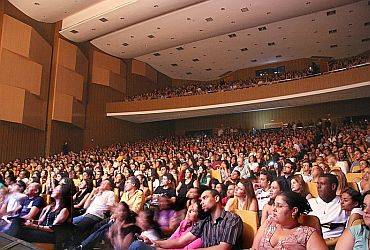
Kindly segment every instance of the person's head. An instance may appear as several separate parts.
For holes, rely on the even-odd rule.
[[[53,190],[51,197],[55,200],[59,200],[62,208],[67,208],[71,216],[72,206],[72,196],[71,189],[68,185],[63,184],[56,186]]]
[[[27,192],[29,197],[34,197],[40,195],[41,191],[42,191],[42,187],[41,184],[35,183],[31,183],[28,187],[27,190],[29,191]]]
[[[338,160],[336,155],[334,154],[329,154],[327,157],[327,161],[330,166],[334,166],[337,162],[337,160]]]
[[[291,189],[293,192],[300,193],[300,194],[306,196],[305,183],[303,179],[302,175],[298,174],[295,175],[294,174],[291,180]]]
[[[234,197],[235,190],[235,186],[237,185],[234,184],[230,184],[227,186],[226,197],[230,198]]]
[[[275,199],[278,194],[282,192],[290,190],[289,189],[289,187],[285,179],[281,178],[279,178],[275,180],[271,183],[270,194],[270,199],[273,200]]]
[[[141,231],[145,231],[152,228],[159,228],[158,224],[154,219],[154,210],[149,209],[145,209],[147,210],[140,211],[137,217],[136,218],[136,225],[140,227],[143,230]]]
[[[366,191],[363,195],[363,202],[362,206],[364,214],[363,213],[363,218],[364,222],[367,227],[370,227],[370,190],[368,191]]]
[[[194,172],[195,171],[191,168],[187,168],[185,171],[185,178],[188,179],[192,179]]]
[[[273,206],[273,220],[277,223],[281,225],[285,225],[296,224],[298,221],[299,216],[303,213],[307,213],[311,211],[311,207],[305,197],[303,197],[299,194],[291,191],[286,191],[288,192],[283,192],[278,195],[275,199]]]
[[[338,169],[334,169],[329,173],[336,176],[338,180],[338,191],[343,192],[343,190],[348,186],[346,177],[342,171]]]
[[[215,189],[219,192],[222,197],[224,197],[226,192],[226,188],[224,184],[223,183],[220,183],[216,184],[216,185]]]
[[[363,172],[363,170],[367,167],[369,167],[369,162],[367,160],[363,159],[359,161],[360,171]]]
[[[116,220],[121,221],[119,222],[125,221],[128,223],[133,222],[133,220],[134,220],[129,208],[129,206],[124,202],[120,202],[114,207],[113,216]]]
[[[237,163],[238,167],[243,167],[244,165],[244,159],[242,157],[238,157],[237,159]]]
[[[317,188],[319,196],[322,200],[328,203],[333,200],[336,196],[336,192],[338,187],[338,181],[337,177],[331,174],[321,174],[319,178],[317,184]]]
[[[312,165],[310,161],[306,160],[307,161],[303,161],[302,165],[302,169],[305,173],[306,172],[310,173],[311,171]]]
[[[348,212],[352,211],[352,209],[356,207],[360,207],[362,203],[362,197],[361,193],[357,191],[352,188],[346,188],[341,195],[341,206],[342,210],[344,210]]]
[[[367,182],[370,180],[370,166],[368,166],[364,168],[362,172],[362,179]]]
[[[173,179],[172,175],[168,173],[164,174],[162,177],[161,184],[163,187],[167,187],[172,183],[172,179]]]
[[[204,191],[201,196],[201,203],[203,211],[208,212],[213,212],[216,207],[221,205],[220,200],[221,202],[221,197],[219,193],[215,190],[214,189],[210,189],[205,191]]]
[[[194,223],[198,221],[199,217],[198,215],[201,209],[200,202],[197,202],[190,205],[189,205],[186,216],[186,219]]]
[[[293,161],[287,160],[285,164],[284,163],[283,171],[284,175],[289,176],[293,174],[294,174],[294,173],[296,169],[296,166]]]
[[[259,185],[261,188],[266,189],[270,188],[271,183],[273,180],[273,178],[271,174],[265,170],[262,170],[259,177]]]
[[[190,188],[187,193],[186,196],[187,199],[197,199],[195,200],[199,199],[200,195],[200,193],[199,188],[193,188],[195,187],[191,188]]]
[[[316,165],[315,164],[312,168],[311,174],[313,178],[317,178],[324,173],[323,170],[320,166]]]
[[[160,174],[162,175],[166,175],[164,174],[169,173],[169,167],[165,165],[162,165],[160,168]]]
[[[117,173],[114,177],[114,182],[118,184],[122,182],[124,179],[124,178],[123,174],[119,173]]]
[[[112,190],[113,186],[112,181],[110,179],[106,179],[102,181],[100,186],[99,187],[101,191],[103,191]]]
[[[132,176],[128,178],[125,183],[125,191],[134,191],[140,188],[140,181],[134,176]]]
[[[234,170],[231,174],[230,179],[234,181],[236,181],[240,179],[240,172],[238,170]]]
[[[255,194],[253,187],[253,184],[248,180],[241,180],[236,186],[234,196],[240,198],[247,198],[251,199],[256,197]]]

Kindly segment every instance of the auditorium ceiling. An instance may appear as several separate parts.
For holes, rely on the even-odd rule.
[[[195,80],[210,80],[218,78],[227,72],[281,61],[318,56],[340,58],[356,55],[370,49],[370,1],[338,0],[51,0],[8,0],[15,6],[30,17],[39,21],[52,23],[62,19],[62,29],[59,33],[69,40],[76,42],[90,41],[93,45],[109,54],[122,58],[134,58],[149,64],[159,71],[173,78]]]

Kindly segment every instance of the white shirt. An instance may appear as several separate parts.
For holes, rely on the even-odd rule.
[[[339,196],[336,196],[331,202],[327,203],[319,197],[310,199],[308,201],[313,211],[308,214],[310,215],[314,215],[318,217],[320,221],[320,224],[335,223],[341,223],[345,224],[347,220],[347,216],[344,210],[341,209]],[[330,228],[322,227],[323,238],[326,239],[330,238],[339,237],[342,233],[344,229],[344,225],[343,227],[338,227],[331,230]]]
[[[233,171],[233,172],[237,170],[238,171],[240,172],[240,178],[246,179],[250,177],[250,172],[248,167],[244,166],[242,170],[241,171],[239,166],[236,166]]]
[[[115,202],[115,198],[114,193],[115,192],[108,190],[104,191],[100,194],[95,195],[92,199],[93,199],[90,205],[86,210],[86,214],[91,214],[103,219],[105,218],[105,217],[104,213],[108,211],[109,210],[111,206],[113,206]]]
[[[363,210],[361,208],[357,207],[356,207],[352,209],[349,217],[347,218],[346,227],[346,229],[348,225],[348,221],[350,217],[352,214],[356,214],[356,213],[362,216],[363,216]]]
[[[261,212],[264,206],[264,205],[268,203],[270,199],[270,193],[268,189],[268,191],[264,191],[262,188],[255,190],[257,200],[258,202],[258,207]]]

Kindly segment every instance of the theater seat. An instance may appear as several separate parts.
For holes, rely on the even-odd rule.
[[[360,167],[361,166],[357,165],[352,168],[352,173],[357,173],[361,172]]]
[[[347,182],[353,182],[353,180],[357,178],[361,179],[362,177],[362,173],[347,173],[346,176]]]
[[[318,183],[312,182],[308,182],[306,183],[308,192],[315,198],[317,198],[318,197],[317,184]]]
[[[209,171],[211,176],[211,177],[220,180],[218,181],[222,183],[223,182],[221,174],[221,171],[219,170],[211,170]]]
[[[347,185],[348,183],[348,187],[350,187],[357,191],[359,191],[359,189],[357,183],[353,182],[348,182]]]
[[[242,236],[243,242],[243,247],[244,249],[248,249],[252,247],[253,241],[258,229],[259,224],[258,213],[253,211],[243,210],[235,210],[235,213],[239,215],[241,218],[243,222],[243,238]]]
[[[55,249],[55,245],[54,244],[46,243],[33,243],[31,244],[41,249],[46,250],[53,250]]]
[[[43,198],[45,205],[49,205],[51,202],[51,196],[48,194],[41,194],[42,199]]]

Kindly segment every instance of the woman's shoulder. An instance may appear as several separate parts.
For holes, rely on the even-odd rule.
[[[349,230],[354,238],[361,237],[365,235],[365,234],[369,234],[369,230],[367,229],[365,225],[354,225],[356,226],[351,226],[349,229]]]

